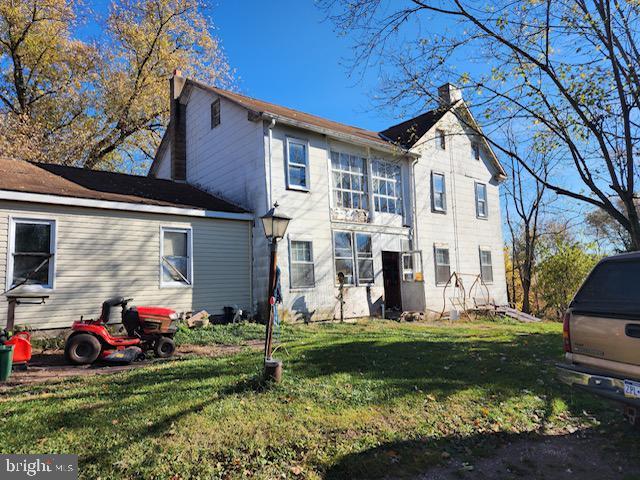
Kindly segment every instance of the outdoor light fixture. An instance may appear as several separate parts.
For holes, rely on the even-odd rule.
[[[286,231],[291,218],[285,215],[277,213],[278,203],[276,202],[270,210],[266,214],[261,217],[266,237],[271,242],[270,254],[269,287],[267,299],[268,299],[269,316],[266,328],[264,359],[264,379],[271,380],[277,382],[281,381],[282,375],[282,362],[272,358],[272,344],[274,321],[274,310],[277,309],[275,296],[277,263],[277,242],[284,237]]]
[[[272,242],[276,241],[284,237],[287,228],[291,218],[283,214],[277,213],[278,203],[276,202],[273,207],[266,214],[261,217],[266,237]]]

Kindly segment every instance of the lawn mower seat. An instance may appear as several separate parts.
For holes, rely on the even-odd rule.
[[[142,325],[141,325],[139,313],[136,307],[132,307],[123,312],[122,323],[129,336],[136,336],[142,334]]]
[[[100,319],[105,324],[109,322],[111,312],[111,308],[115,306],[122,305],[125,301],[124,297],[120,296],[110,298],[103,302],[101,314]]]

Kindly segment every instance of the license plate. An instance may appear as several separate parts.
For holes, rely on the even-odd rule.
[[[624,393],[626,397],[636,398],[640,398],[640,383],[628,380],[624,380]]]

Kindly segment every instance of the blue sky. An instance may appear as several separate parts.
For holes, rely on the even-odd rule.
[[[381,112],[375,108],[370,96],[378,83],[375,72],[369,72],[363,80],[358,74],[351,78],[345,62],[352,54],[350,40],[335,33],[331,22],[324,20],[325,13],[317,8],[312,0],[276,0],[270,1],[248,0],[219,0],[207,10],[215,24],[231,65],[237,70],[239,91],[245,94],[349,124],[374,130],[379,130],[396,122],[392,112]]]

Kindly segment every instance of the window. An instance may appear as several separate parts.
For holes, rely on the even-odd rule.
[[[487,199],[487,192],[486,185],[481,183],[475,183],[476,213],[478,218],[488,218]]]
[[[304,141],[290,138],[287,138],[287,184],[288,188],[304,190],[308,190],[309,186],[308,177],[308,143]]]
[[[188,286],[192,285],[192,234],[191,229],[169,228],[161,227],[161,286]]]
[[[432,207],[434,211],[441,212],[446,212],[446,190],[445,175],[433,172],[432,173]]]
[[[352,239],[352,234],[347,232],[334,232],[334,255],[336,275],[338,277],[341,272],[344,276],[344,285],[355,285],[354,272],[353,252]]]
[[[23,219],[12,219],[10,225],[9,266],[7,274],[7,289],[22,284],[40,285],[49,289],[53,288],[54,276],[55,246],[55,221],[51,220]]]
[[[474,159],[476,160],[480,160],[480,147],[478,143],[477,142],[473,142],[471,146],[472,148],[472,154]]]
[[[290,280],[291,288],[298,288],[313,287],[315,284],[312,242],[308,241],[292,241],[290,243]]]
[[[372,178],[373,190],[374,208],[376,212],[383,212],[401,215],[402,211],[401,172],[400,166],[377,160],[372,163]]]
[[[366,284],[370,284],[374,282],[374,274],[372,244],[371,235],[367,234],[347,232],[334,232],[334,255],[336,274],[337,277],[341,272],[344,275],[345,285]]]
[[[357,275],[358,284],[369,284],[374,282],[374,274],[373,259],[371,235],[357,233],[356,238]]]
[[[480,268],[481,278],[484,283],[492,283],[493,281],[492,262],[491,251],[488,249],[480,248]]]
[[[413,258],[412,254],[404,253],[403,252],[402,257],[403,280],[408,281],[414,281],[414,275]]]
[[[450,266],[449,249],[441,247],[435,247],[434,251],[435,261],[435,269],[436,285],[445,285],[449,280],[451,274],[450,271]]]
[[[437,145],[439,149],[444,150],[446,149],[446,138],[444,130],[438,129],[436,131],[436,139]]]
[[[367,179],[365,165],[365,159],[357,156],[332,151],[331,156],[333,180],[334,206],[345,208],[361,209],[368,210],[367,185]]]
[[[220,98],[219,100],[219,98],[212,102],[211,105],[211,129],[212,129],[218,126],[221,122]]]

